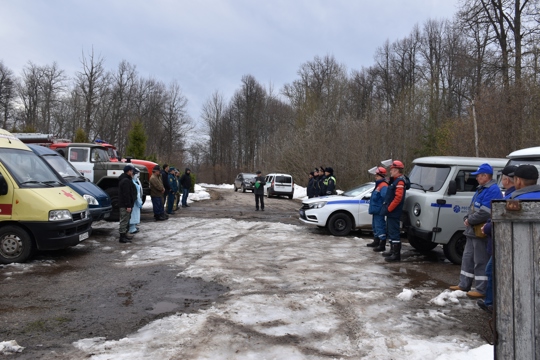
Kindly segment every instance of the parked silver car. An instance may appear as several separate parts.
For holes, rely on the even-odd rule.
[[[234,182],[234,189],[235,193],[238,189],[241,189],[243,193],[245,193],[247,189],[248,190],[254,191],[254,186],[251,181],[257,176],[256,174],[252,173],[239,173],[235,179]]]

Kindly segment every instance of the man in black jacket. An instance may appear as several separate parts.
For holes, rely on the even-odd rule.
[[[263,212],[264,210],[264,186],[266,183],[264,175],[263,177],[261,171],[256,172],[257,176],[251,181],[254,185],[254,189],[253,191],[255,195],[256,211],[259,211],[259,201],[260,203],[260,207]]]
[[[188,203],[187,205],[187,200],[191,186],[191,180],[190,169],[186,167],[185,172],[182,176],[181,175],[180,182],[182,189],[182,198],[181,203],[182,201],[182,207],[189,207]]]
[[[119,227],[120,236],[119,243],[130,243],[133,236],[127,234],[131,212],[137,198],[137,190],[135,185],[132,180],[134,168],[131,164],[124,167],[124,173],[119,176],[119,184],[118,199],[120,216]]]

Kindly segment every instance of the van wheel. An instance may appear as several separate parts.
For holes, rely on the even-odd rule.
[[[24,262],[34,254],[35,247],[29,234],[24,230],[15,226],[6,226],[0,229],[0,264],[6,264],[16,262]]]
[[[407,238],[410,245],[417,250],[421,252],[425,252],[430,251],[437,247],[438,244],[433,242],[429,242],[410,235],[408,235]]]
[[[332,235],[337,236],[345,236],[349,234],[352,228],[352,222],[349,216],[343,213],[337,213],[332,215],[328,221],[328,229]]]
[[[236,191],[238,190],[235,185],[233,185],[234,189],[234,192],[238,192]]]
[[[462,232],[458,232],[453,236],[447,244],[443,245],[443,250],[445,255],[448,260],[457,265],[461,265],[462,261],[462,258],[466,241],[466,237]]]
[[[247,192],[246,191],[246,189],[244,185],[241,186],[242,192],[243,193]]]
[[[288,198],[291,199],[293,198],[293,195],[288,195]]]
[[[119,191],[117,187],[112,187],[105,190],[105,191],[109,196],[111,199],[112,210],[110,216],[106,219],[104,220],[111,222],[119,221],[119,198],[118,191]]]

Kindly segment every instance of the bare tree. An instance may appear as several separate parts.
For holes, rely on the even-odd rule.
[[[109,82],[109,76],[104,67],[104,59],[101,57],[96,58],[93,48],[87,59],[83,52],[81,63],[83,68],[82,71],[76,74],[76,85],[84,100],[84,113],[83,128],[85,132],[89,137],[93,137],[93,132],[96,119],[96,114],[102,104],[100,103],[100,99],[105,91],[106,93]]]
[[[8,122],[11,116],[11,112],[13,111],[13,104],[15,97],[15,79],[13,73],[10,69],[6,67],[2,61],[0,61],[0,113],[2,117],[2,128],[6,129],[8,126]]]
[[[62,93],[65,91],[67,78],[64,74],[64,71],[58,68],[58,64],[55,62],[51,65],[42,67],[39,85],[41,94],[40,110],[42,119],[41,123],[42,125],[40,130],[44,131],[46,133],[51,133],[51,130],[55,127],[53,123],[54,108],[59,105],[59,99]]]

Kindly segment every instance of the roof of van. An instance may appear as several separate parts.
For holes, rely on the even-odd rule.
[[[413,164],[420,164],[443,165],[457,165],[478,166],[484,163],[488,163],[492,166],[500,167],[504,167],[509,160],[502,158],[495,158],[473,157],[451,156],[434,156],[432,157],[426,157],[418,158],[413,161]]]
[[[59,153],[51,149],[44,146],[39,145],[35,144],[27,144],[28,147],[33,150],[36,154],[41,155],[48,155],[46,154],[52,155],[56,155],[61,156]]]
[[[509,154],[507,158],[513,159],[511,158],[517,158],[536,157],[540,157],[540,146],[538,147],[533,147],[517,150]]]
[[[12,148],[30,151],[30,149],[19,139],[13,135],[9,132],[3,129],[0,129],[0,147],[5,148]]]

